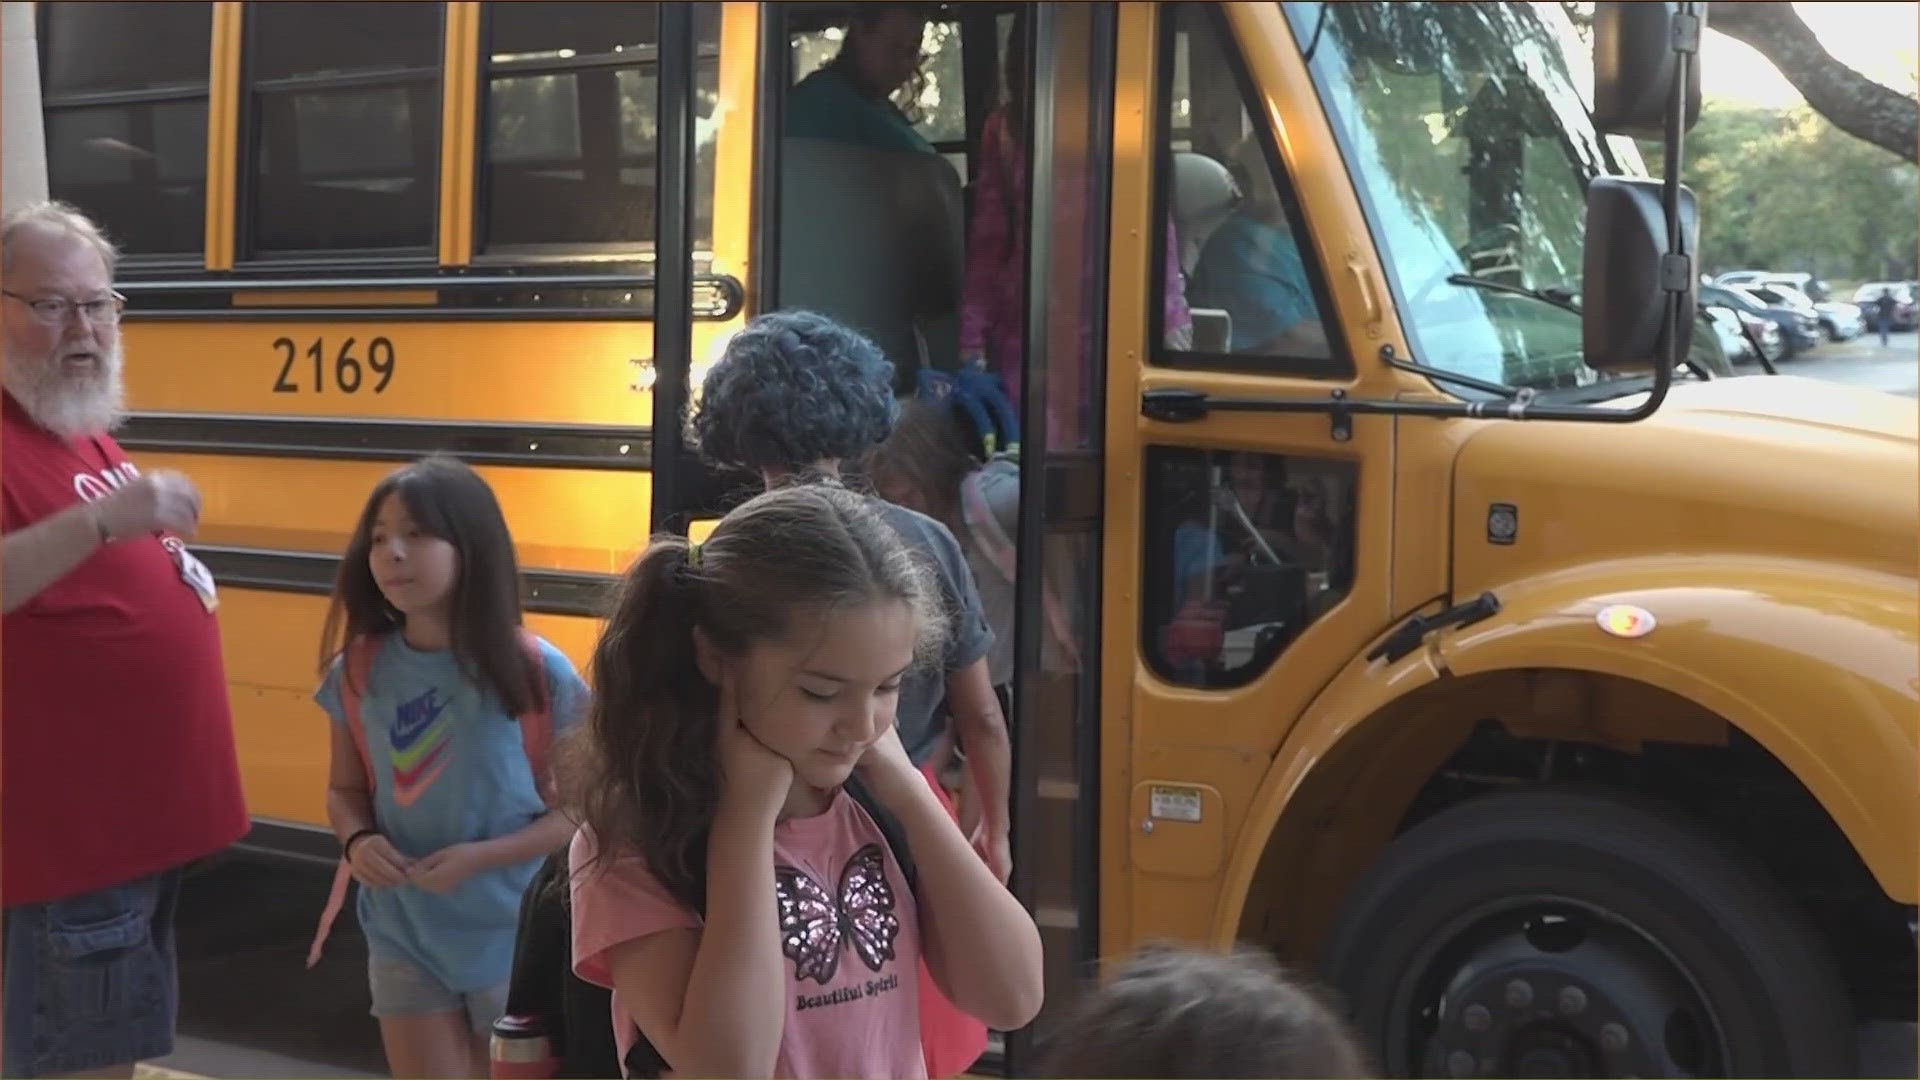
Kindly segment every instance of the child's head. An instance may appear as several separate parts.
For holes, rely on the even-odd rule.
[[[467,465],[449,457],[431,456],[397,470],[376,485],[349,540],[339,568],[322,643],[322,669],[354,638],[404,627],[412,619],[428,620],[449,632],[454,653],[472,676],[491,687],[514,712],[525,706],[528,682],[523,652],[516,638],[522,619],[518,569],[510,532],[492,488]]]
[[[703,457],[713,464],[779,475],[800,473],[866,452],[889,436],[896,418],[892,364],[871,340],[824,316],[806,311],[780,311],[753,318],[728,341],[722,357],[707,373],[689,426]]]
[[[732,678],[744,729],[794,765],[795,782],[825,791],[843,784],[861,756],[892,725],[901,678],[911,666],[936,653],[945,627],[928,573],[868,499],[831,482],[778,487],[731,511],[697,550],[677,536],[656,537],[629,571],[592,660],[593,708],[575,791],[585,821],[601,839],[636,846],[673,894],[694,903],[705,868],[705,834],[720,792],[714,756],[719,680]]]
[[[888,501],[925,513],[954,528],[959,518],[960,488],[966,477],[981,465],[974,448],[979,441],[950,402],[920,397],[905,402],[892,436],[866,458],[865,470],[876,492]]]
[[[1195,949],[1151,948],[1121,965],[1109,981],[1089,991],[1053,1035],[1040,1076],[1089,1080],[1104,1078],[1361,1078],[1370,1075],[1343,1021],[1301,985],[1290,979],[1268,952],[1243,948],[1226,954]]]

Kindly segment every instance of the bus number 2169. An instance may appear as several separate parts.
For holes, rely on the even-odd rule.
[[[332,386],[340,392],[350,394],[359,393],[370,381],[372,393],[382,393],[392,380],[395,368],[395,351],[391,342],[383,337],[375,337],[365,345],[365,360],[355,354],[356,338],[348,337],[335,349],[329,350],[324,339],[315,339],[302,351],[292,338],[282,337],[273,342],[273,347],[281,353],[282,363],[273,390],[277,393],[298,393],[309,388],[316,394],[328,390],[330,370]],[[308,366],[297,364],[302,355],[310,362],[311,384],[303,377],[309,372]]]

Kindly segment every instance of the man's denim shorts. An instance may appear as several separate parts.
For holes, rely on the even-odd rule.
[[[4,912],[4,958],[1,962],[4,1056],[0,1071],[8,1078],[29,1078],[103,1068],[163,1057],[173,1052],[178,1000],[175,918],[182,872],[175,869],[82,895],[9,909]]]

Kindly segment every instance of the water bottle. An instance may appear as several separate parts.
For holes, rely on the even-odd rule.
[[[494,1021],[490,1043],[490,1075],[493,1080],[550,1080],[556,1075],[558,1062],[554,1055],[545,1024],[539,1017],[510,1015]]]

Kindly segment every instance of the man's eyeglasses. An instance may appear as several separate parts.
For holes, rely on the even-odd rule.
[[[5,290],[1,295],[17,300],[29,308],[38,321],[50,326],[63,326],[76,309],[88,323],[100,326],[117,325],[126,304],[126,298],[115,291],[108,297],[76,302],[62,297],[32,298]]]

